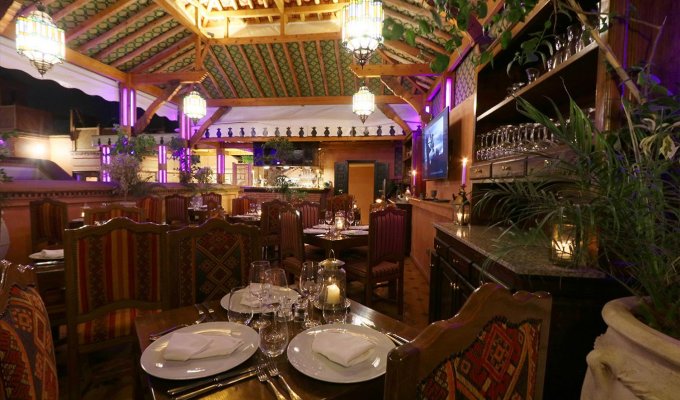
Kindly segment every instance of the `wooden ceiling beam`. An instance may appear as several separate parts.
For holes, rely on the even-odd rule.
[[[279,11],[279,12],[283,13],[284,11],[284,0],[274,0],[276,7]],[[237,0],[231,0],[234,2]]]
[[[377,104],[377,108],[388,118],[395,122],[399,126],[400,126],[407,136],[412,133],[411,129],[407,123],[398,115],[390,105],[386,104]]]
[[[382,83],[386,86],[398,97],[402,99],[407,103],[420,115],[422,121],[427,121],[424,111],[424,99],[423,95],[415,95],[407,91],[399,82],[398,78],[391,76],[385,76],[381,78]]]
[[[278,95],[275,88],[273,80],[265,62],[258,46],[256,45],[253,46],[256,57],[261,65],[263,70],[265,74],[265,76],[272,90],[273,95],[276,96]]]
[[[7,0],[0,0],[0,33],[3,33],[8,26],[13,24],[16,18],[21,11],[21,3],[17,1]]]
[[[152,3],[141,11],[132,16],[123,23],[119,24],[102,34],[97,36],[77,47],[77,51],[86,52],[104,42],[114,37],[118,34],[135,25],[139,21],[145,18],[156,11],[157,9],[156,5]]]
[[[226,99],[207,99],[207,105],[210,107],[228,107],[281,106],[314,105],[343,105],[352,104],[352,96],[320,96],[316,97],[304,96],[302,97],[284,97],[248,98]],[[405,100],[398,96],[392,95],[383,96],[379,95],[374,97],[376,98],[376,104],[406,104]]]
[[[340,84],[340,94],[344,96],[344,85],[342,69],[342,63],[339,50],[338,41],[333,41],[334,47],[334,51],[336,60],[336,64],[339,82]]]
[[[173,16],[181,25],[190,30],[194,33],[205,38],[206,36],[196,25],[193,20],[191,20],[187,17],[185,13],[177,8],[172,0],[152,0],[157,4],[165,11],[169,14]]]
[[[211,82],[214,88],[224,97],[228,96],[227,95],[223,89],[218,83],[216,79],[211,71],[209,71],[208,78]],[[212,99],[212,96],[207,97]]]
[[[153,116],[160,107],[167,102],[181,89],[182,85],[178,82],[173,82],[163,91],[162,95],[155,99],[153,103],[146,109],[144,114],[136,122],[134,128],[134,133],[139,134],[143,132],[146,127],[147,127]]]
[[[250,37],[223,38],[217,39],[208,39],[208,44],[240,45],[250,44],[283,43],[299,42],[321,40],[341,40],[341,31],[336,32],[321,33],[309,34],[285,35],[260,36]]]
[[[389,17],[415,27],[419,25],[417,21],[410,17],[395,11],[385,8],[384,13],[385,17]],[[447,32],[443,31],[438,28],[434,28],[432,34],[441,40],[446,41],[450,40],[453,36]]]
[[[323,54],[321,50],[320,41],[316,40],[316,50],[320,65],[320,69],[321,71],[324,88],[324,93],[327,97],[329,95],[327,79],[326,74],[326,70],[325,63],[323,59]]]
[[[262,88],[255,74],[250,61],[245,52],[243,48],[243,46],[238,46],[238,49],[240,54],[245,62],[246,66],[247,69],[258,91],[259,95],[259,97],[264,97],[264,93]]]
[[[282,46],[286,60],[287,60],[288,66],[295,85],[297,95],[301,97],[301,93],[299,84],[297,74],[294,68],[290,54],[286,43],[283,43]]]
[[[438,75],[433,72],[428,64],[383,64],[379,65],[373,64],[368,64],[363,67],[356,65],[350,65],[352,72],[359,77],[369,77],[392,76],[427,76]]]
[[[246,84],[244,79],[239,69],[237,68],[233,58],[227,47],[228,46],[224,46],[224,50],[231,68],[236,74],[241,84],[250,95],[251,97],[255,97],[254,96],[250,89]]]
[[[348,3],[344,2],[343,3],[333,4],[334,3],[308,6],[288,7],[284,11],[280,11],[276,8],[265,8],[242,10],[235,11],[229,10],[214,12],[213,15],[223,16],[227,18],[234,18],[239,19],[254,18],[271,17],[284,15],[289,16],[322,13],[334,13],[339,11]]]
[[[238,93],[236,90],[234,85],[226,71],[224,69],[222,65],[219,61],[212,48],[213,47],[209,47],[209,55],[212,59],[213,62],[229,87],[233,96],[238,98]],[[222,89],[221,88],[218,84],[218,88]]]
[[[84,6],[89,0],[75,0],[75,1],[67,5],[63,8],[55,12],[51,16],[54,22],[59,21],[64,17],[70,14],[76,10]]]
[[[174,58],[174,55],[182,51],[186,48],[193,46],[193,35],[190,35],[163,50],[139,64],[130,70],[131,73],[140,73],[149,69],[169,58]]]
[[[395,62],[384,49],[378,49],[378,53],[381,57],[383,63],[390,64],[395,64]],[[420,89],[422,90],[421,86],[411,77],[405,77],[411,84],[413,86],[413,90],[412,93],[415,93],[415,88]],[[402,82],[400,80],[400,86]]]
[[[108,46],[102,49],[93,56],[100,60],[105,59],[119,48],[124,46],[135,39],[153,31],[154,29],[173,20],[171,15],[167,15],[153,21],[145,26],[141,29],[134,31]]]
[[[407,55],[417,59],[421,59],[421,51],[417,48],[409,45],[402,41],[391,40],[387,40],[383,42],[384,46],[400,52]]]
[[[177,81],[182,84],[197,83],[202,81],[207,76],[207,71],[202,70],[200,71],[179,72],[159,73],[131,74],[131,81],[133,85],[140,84],[163,84],[172,81]]]
[[[20,15],[27,15],[31,12],[38,9],[37,8],[38,2],[33,2],[32,4],[28,5],[20,11]],[[41,3],[46,7],[55,2],[57,0],[42,0]]]
[[[146,43],[132,51],[116,59],[112,63],[113,66],[119,67],[124,64],[147,51],[159,43],[163,42],[176,35],[186,30],[181,24],[153,38]]]
[[[134,4],[138,0],[126,0],[124,1],[120,1],[99,12],[94,16],[90,17],[83,23],[66,33],[66,38],[65,36],[66,43],[71,41],[111,16]],[[120,24],[125,26],[127,24]]]
[[[230,111],[231,111],[231,107],[220,107],[206,120],[201,125],[197,131],[195,131],[189,140],[189,146],[192,147],[199,142],[202,136],[207,129],[224,115]]]
[[[304,70],[305,72],[312,96],[316,96],[317,95],[314,87],[310,72],[304,47],[304,43],[300,42],[298,45],[303,63]]]
[[[274,54],[272,45],[271,44],[267,44],[266,46],[268,51],[269,56],[273,65],[274,65],[275,71],[279,80],[279,82],[284,92],[284,95],[288,98],[289,94],[283,78],[279,64]]]

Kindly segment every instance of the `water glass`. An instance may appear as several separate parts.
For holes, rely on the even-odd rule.
[[[266,294],[265,287],[265,272],[271,267],[268,261],[256,261],[251,263],[249,274],[249,285],[248,287],[250,294],[258,299],[258,307],[261,311],[262,309],[263,300]],[[266,322],[260,318],[252,323],[252,328],[258,329],[262,327]]]
[[[259,330],[259,347],[262,353],[269,357],[276,357],[284,353],[288,343],[288,324],[277,317],[278,310],[279,306],[262,313],[260,317],[266,323]]]
[[[321,286],[318,276],[318,264],[312,261],[305,261],[302,265],[299,281],[299,288],[303,298],[303,302],[308,308],[302,325],[306,328],[310,328],[319,325],[320,321],[312,319],[313,309],[313,305],[316,300],[318,300],[318,296]]]
[[[231,289],[230,294],[228,308],[228,321],[247,325],[251,322],[253,315],[253,308],[242,304],[242,296],[250,294],[247,286],[237,286]]]

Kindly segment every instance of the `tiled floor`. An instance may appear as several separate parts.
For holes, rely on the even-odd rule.
[[[418,329],[422,329],[427,326],[428,316],[429,283],[425,277],[412,262],[408,257],[405,264],[405,276],[404,283],[405,299],[404,322]],[[133,398],[132,373],[128,373],[121,377],[97,385],[86,392],[83,398],[87,400],[127,400]],[[66,399],[65,361],[65,346],[57,349],[60,376],[61,399]],[[396,304],[379,301],[372,306],[378,311],[396,317]]]

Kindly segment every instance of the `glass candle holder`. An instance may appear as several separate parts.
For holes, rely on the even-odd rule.
[[[551,261],[559,265],[573,265],[576,257],[576,227],[571,224],[557,224],[553,226],[551,238],[551,250],[550,257]]]
[[[338,266],[344,264],[341,260],[330,259],[319,263],[322,267],[318,272],[321,285],[319,296],[319,302],[325,322],[330,324],[335,323],[344,323],[346,318],[347,312],[346,273],[344,269]]]

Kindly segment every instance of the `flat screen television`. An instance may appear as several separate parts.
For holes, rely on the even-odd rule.
[[[449,108],[446,107],[426,125],[423,132],[423,179],[427,180],[446,179],[448,175],[448,122]]]

